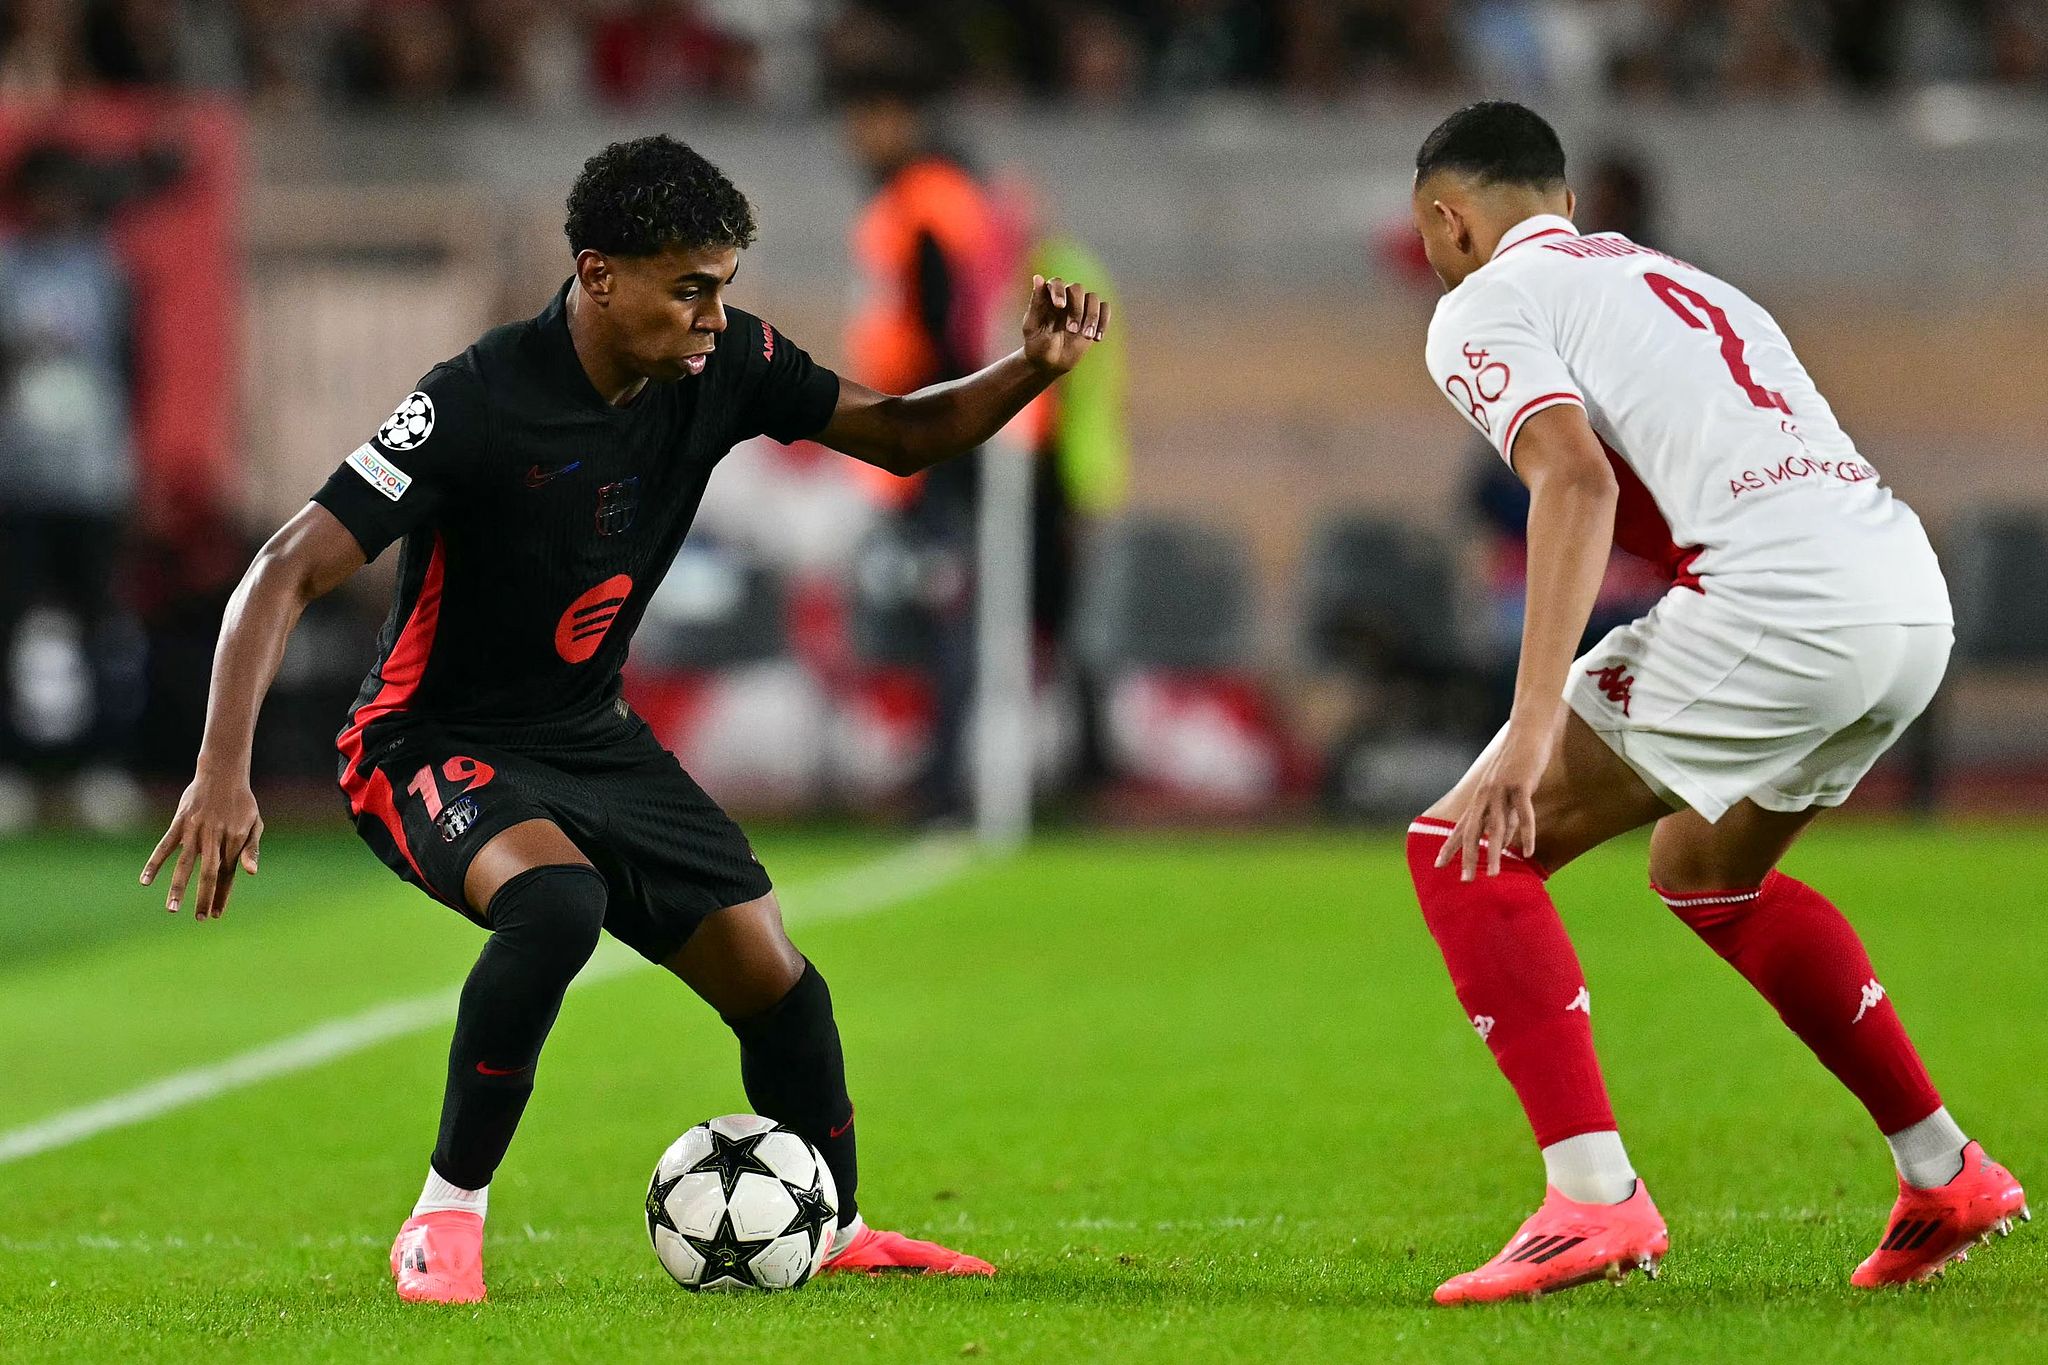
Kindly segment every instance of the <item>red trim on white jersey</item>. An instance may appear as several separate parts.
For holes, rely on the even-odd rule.
[[[1541,409],[1566,403],[1584,407],[1583,398],[1576,393],[1567,391],[1555,391],[1530,400],[1521,406],[1509,420],[1504,432],[1501,447],[1504,457],[1512,468],[1513,460],[1513,443],[1520,426],[1525,419]]]
[[[1494,260],[1520,246],[1547,237],[1556,235],[1579,236],[1574,230],[1560,227],[1553,227],[1530,235],[1497,248],[1490,260]]]

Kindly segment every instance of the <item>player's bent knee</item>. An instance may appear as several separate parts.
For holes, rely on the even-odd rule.
[[[730,1017],[750,1015],[769,1008],[789,993],[806,973],[807,961],[786,934],[776,898],[772,894],[723,908],[707,916],[676,953],[662,963],[723,1015]]]
[[[608,889],[602,876],[588,863],[575,862],[529,868],[506,881],[493,897],[489,909],[490,925],[499,942],[562,964],[572,974],[590,958],[601,935],[608,903]]]
[[[498,892],[514,878],[528,870],[549,865],[590,865],[587,857],[553,820],[533,819],[514,824],[495,835],[471,858],[464,876],[464,896],[471,908],[487,917]]]

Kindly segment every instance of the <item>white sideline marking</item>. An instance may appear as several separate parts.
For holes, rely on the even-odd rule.
[[[128,1091],[0,1133],[0,1165],[80,1142],[103,1132],[134,1125],[241,1088],[310,1069],[454,1019],[459,987],[384,1003],[212,1063],[178,1072]],[[906,902],[957,880],[976,863],[974,848],[960,839],[920,840],[871,861],[777,892],[794,903],[784,906],[788,921],[802,924],[854,918]],[[636,953],[608,939],[572,984],[572,989],[614,978],[644,962]]]

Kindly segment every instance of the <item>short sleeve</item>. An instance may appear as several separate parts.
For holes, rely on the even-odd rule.
[[[765,320],[734,311],[739,345],[743,348],[741,377],[737,389],[734,443],[762,434],[784,443],[815,437],[829,422],[838,403],[839,378]]]
[[[1547,408],[1563,404],[1585,405],[1582,391],[1551,340],[1552,330],[1538,314],[1534,302],[1519,290],[1500,282],[1471,280],[1445,297],[1431,325],[1427,349],[1427,364],[1439,390],[1512,466],[1513,441],[1528,418]]]
[[[429,520],[445,500],[478,465],[485,443],[487,413],[481,382],[467,369],[445,363],[429,372],[370,438],[348,455],[312,498],[336,517],[358,541],[367,559],[374,560],[388,545]]]

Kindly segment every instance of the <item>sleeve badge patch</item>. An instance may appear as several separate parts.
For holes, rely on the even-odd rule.
[[[364,443],[349,455],[345,462],[381,494],[393,502],[400,501],[413,479],[369,443]]]
[[[434,407],[431,398],[423,392],[415,391],[406,398],[380,428],[377,435],[377,441],[389,450],[406,451],[423,444],[431,435],[434,425]]]

